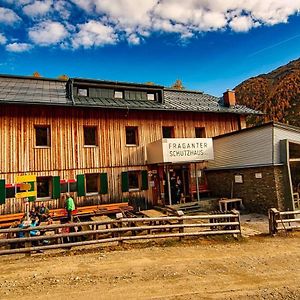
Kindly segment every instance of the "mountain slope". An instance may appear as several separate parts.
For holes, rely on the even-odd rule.
[[[300,59],[291,62],[286,65],[282,66],[267,74],[263,74],[249,79],[241,83],[235,89],[238,104],[242,104],[254,109],[261,111],[266,114],[262,117],[249,117],[247,121],[249,125],[258,124],[272,120],[290,124],[296,126],[300,126]]]

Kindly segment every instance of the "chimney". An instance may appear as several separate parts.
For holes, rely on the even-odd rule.
[[[235,91],[234,91],[227,89],[228,90],[224,93],[223,94],[224,106],[227,107],[231,107],[236,105]]]

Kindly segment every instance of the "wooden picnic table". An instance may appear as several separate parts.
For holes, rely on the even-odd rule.
[[[159,211],[152,209],[148,210],[146,210],[140,211],[140,213],[147,217],[151,218],[160,217],[165,217],[166,215]]]

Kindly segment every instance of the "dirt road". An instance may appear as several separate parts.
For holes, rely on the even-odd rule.
[[[240,241],[227,241],[211,239],[199,239],[195,241],[161,241],[150,245],[140,244],[136,246],[125,245],[125,251],[116,247],[107,247],[91,251],[78,251],[65,254],[61,252],[33,255],[27,258],[23,255],[17,256],[6,256],[0,258],[0,299],[178,299],[300,299],[300,234],[287,237],[255,237]]]

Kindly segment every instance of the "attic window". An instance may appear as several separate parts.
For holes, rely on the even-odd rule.
[[[114,94],[114,98],[119,99],[123,99],[123,91],[115,91]]]
[[[147,93],[147,100],[154,101],[155,101],[155,94],[153,93]]]
[[[82,96],[87,97],[88,96],[88,92],[87,88],[78,88],[78,93],[77,91],[78,96]]]

